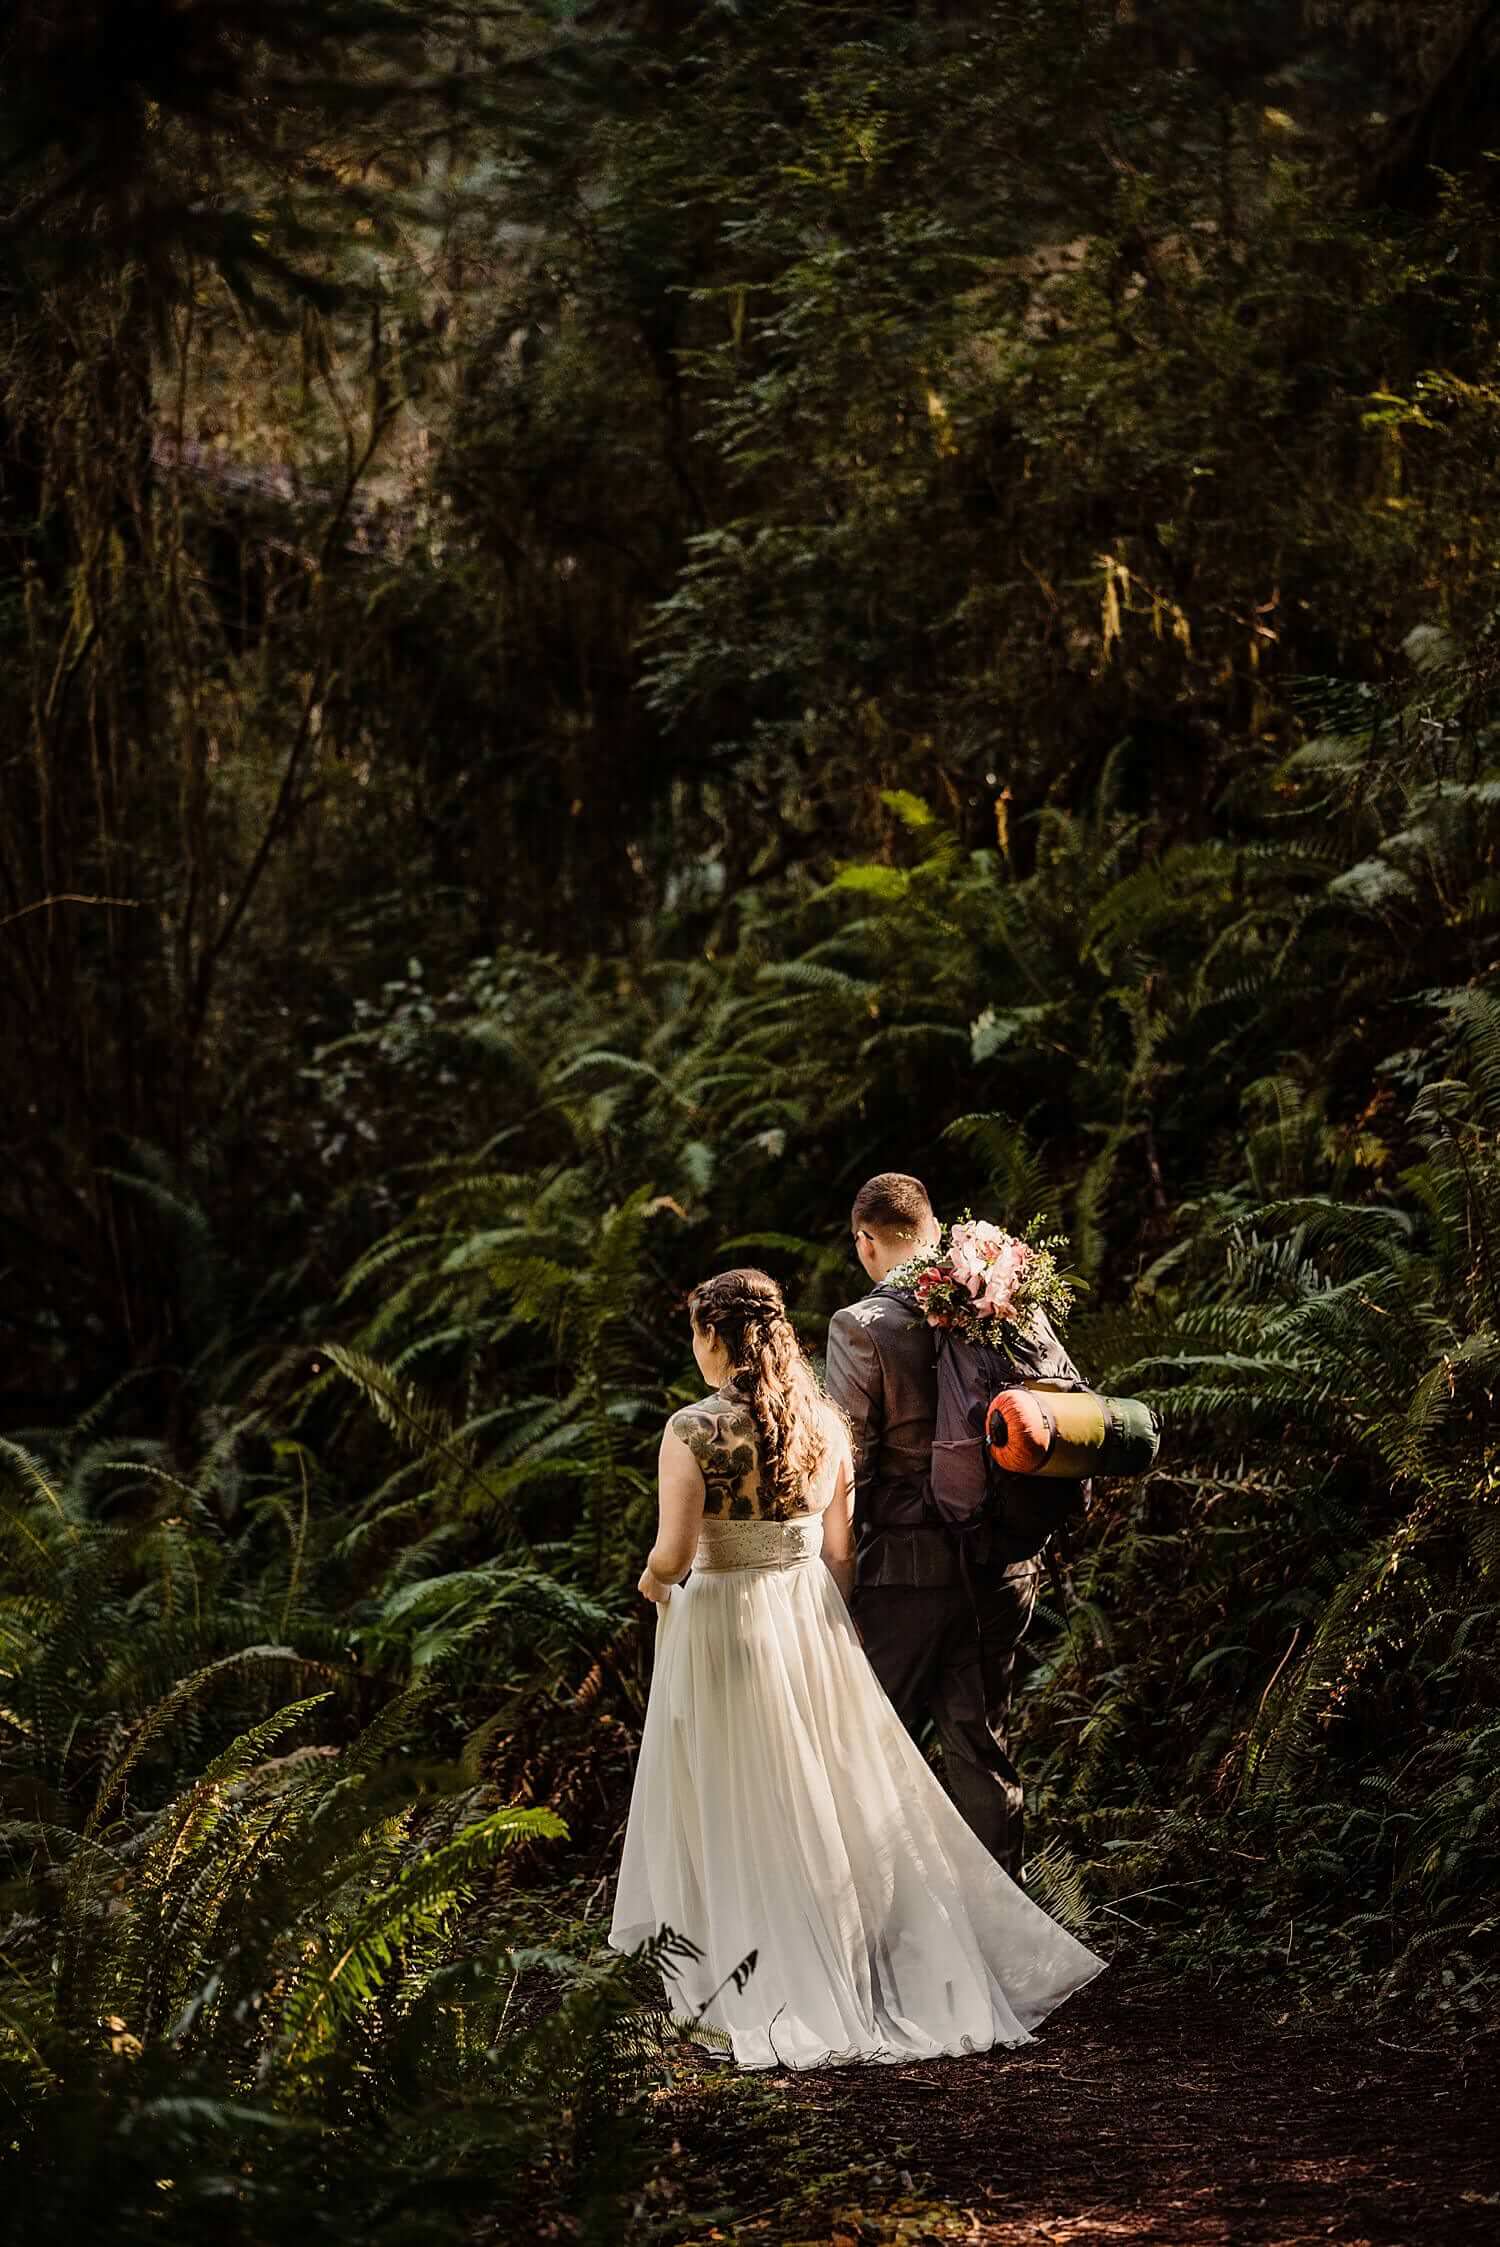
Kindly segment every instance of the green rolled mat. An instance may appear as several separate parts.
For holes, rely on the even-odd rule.
[[[1159,1448],[1160,1420],[1153,1407],[1137,1399],[1104,1396],[1092,1391],[1055,1389],[1040,1383],[1003,1389],[991,1400],[986,1417],[986,1441],[991,1458],[1003,1469],[1016,1474],[1076,1479],[1096,1475],[1138,1475],[1153,1465]]]

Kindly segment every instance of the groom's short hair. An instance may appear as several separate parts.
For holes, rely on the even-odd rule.
[[[873,1176],[861,1186],[854,1198],[851,1213],[851,1230],[865,1229],[878,1234],[914,1234],[931,1222],[934,1213],[928,1192],[921,1180],[909,1174],[886,1172]]]

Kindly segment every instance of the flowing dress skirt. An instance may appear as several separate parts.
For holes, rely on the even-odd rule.
[[[702,1958],[667,1974],[668,2003],[727,2033],[736,2062],[747,2068],[806,2068],[857,2061],[899,2062],[1026,2043],[1041,2019],[1105,1966],[1012,1882],[957,1812],[870,1668],[840,1593],[821,1558],[821,1521],[814,1515],[787,1521],[706,1521],[692,1577],[657,1609],[656,1656],[609,1940],[627,1952],[667,1927],[699,1946]],[[734,1976],[753,1952],[753,1971]]]

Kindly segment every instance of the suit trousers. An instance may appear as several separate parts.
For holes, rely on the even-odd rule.
[[[1020,1880],[1023,1857],[1024,1820],[1022,1786],[1007,1746],[1015,1650],[1031,1621],[1041,1570],[1039,1560],[1016,1564],[992,1580],[942,1585],[871,1584],[855,1591],[852,1612],[871,1666],[907,1728],[920,1745],[929,1719],[941,1744],[943,1784],[966,1822],[1013,1879]]]

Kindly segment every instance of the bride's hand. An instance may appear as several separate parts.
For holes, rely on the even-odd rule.
[[[649,1565],[644,1568],[638,1584],[638,1590],[646,1600],[659,1604],[665,1604],[670,1597],[672,1586],[656,1576]]]

